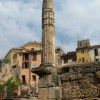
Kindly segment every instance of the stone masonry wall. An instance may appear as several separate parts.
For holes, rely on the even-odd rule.
[[[63,91],[63,100],[100,100],[100,62],[94,62],[92,63],[83,64],[77,65],[71,65],[67,66],[69,65],[62,67],[64,68],[59,69],[59,73],[61,74],[60,78],[61,76]]]
[[[3,64],[0,74],[0,80],[7,81],[8,79],[12,77],[11,68],[9,64],[5,64],[4,66]],[[1,82],[2,82],[3,81],[1,81]]]

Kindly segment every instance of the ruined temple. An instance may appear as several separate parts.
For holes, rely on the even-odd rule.
[[[55,65],[55,50],[54,52],[55,46],[55,25],[53,4],[53,0],[43,0],[42,7],[42,47],[43,51],[42,52],[42,61],[41,65],[37,68],[33,68],[32,71],[34,73],[40,76],[39,85],[39,87],[38,100],[100,100],[100,62],[93,62],[81,64],[65,65],[60,67],[56,66]]]

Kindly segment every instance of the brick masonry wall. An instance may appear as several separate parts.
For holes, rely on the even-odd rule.
[[[63,93],[63,100],[100,100],[100,62],[94,62],[90,63],[83,64],[73,65],[68,65],[63,67],[59,69],[59,73],[61,74],[60,76],[62,81]]]

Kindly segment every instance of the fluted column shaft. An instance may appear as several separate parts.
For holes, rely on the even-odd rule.
[[[50,63],[54,65],[55,65],[55,27],[54,22],[55,24],[54,16],[53,1],[54,0],[43,0],[42,9],[42,50],[43,48],[42,55],[42,63]]]

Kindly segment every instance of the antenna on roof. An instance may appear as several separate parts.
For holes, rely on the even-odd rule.
[[[77,31],[77,41],[79,41],[79,35]]]
[[[61,40],[61,48],[64,50],[63,40],[62,42]]]
[[[57,48],[62,47],[60,48],[64,49],[63,46],[63,42],[61,41],[56,41],[56,46]]]

